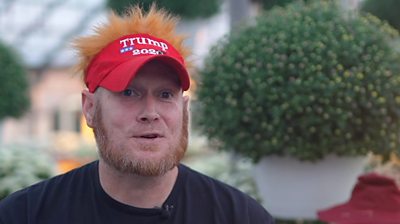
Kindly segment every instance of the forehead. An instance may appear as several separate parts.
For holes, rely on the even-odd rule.
[[[149,83],[166,84],[175,85],[180,88],[180,81],[176,71],[161,61],[152,61],[147,63],[137,72],[137,73],[133,80],[131,81],[130,85],[140,84],[151,84]]]

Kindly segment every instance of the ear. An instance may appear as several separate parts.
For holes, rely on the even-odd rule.
[[[85,115],[86,122],[89,127],[93,128],[94,122],[93,124],[93,119],[95,111],[96,106],[95,103],[96,103],[94,93],[91,93],[87,90],[83,90],[82,93],[82,110],[84,117]]]
[[[188,95],[184,95],[183,98],[183,106],[185,110],[189,111],[189,107],[190,97]]]

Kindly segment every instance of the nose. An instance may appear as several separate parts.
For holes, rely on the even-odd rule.
[[[138,122],[145,123],[150,123],[159,119],[160,117],[160,116],[157,109],[156,100],[149,96],[150,97],[145,97],[142,101],[142,109],[139,114],[137,118],[138,120]]]

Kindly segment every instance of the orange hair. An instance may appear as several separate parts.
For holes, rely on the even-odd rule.
[[[155,5],[152,5],[149,11],[146,13],[138,6],[131,7],[127,12],[125,16],[120,16],[113,12],[112,11],[108,17],[108,22],[95,27],[95,34],[89,36],[76,38],[73,43],[74,48],[78,51],[79,61],[77,68],[78,72],[83,72],[83,79],[86,75],[85,70],[95,55],[111,42],[124,35],[139,33],[145,33],[165,40],[171,44],[182,56],[186,60],[190,53],[189,49],[185,47],[183,43],[185,38],[183,35],[178,35],[175,30],[178,19],[165,11],[161,9],[157,9]]]

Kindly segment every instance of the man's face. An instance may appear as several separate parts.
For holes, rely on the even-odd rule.
[[[93,100],[92,118],[88,123],[94,130],[101,159],[110,166],[121,172],[147,176],[161,175],[176,166],[183,156],[187,148],[188,128],[188,97],[183,96],[177,77],[170,68],[161,63],[152,62],[145,65],[138,73],[126,90],[118,93],[99,88],[94,95]],[[83,104],[88,103],[90,97],[86,97]]]

